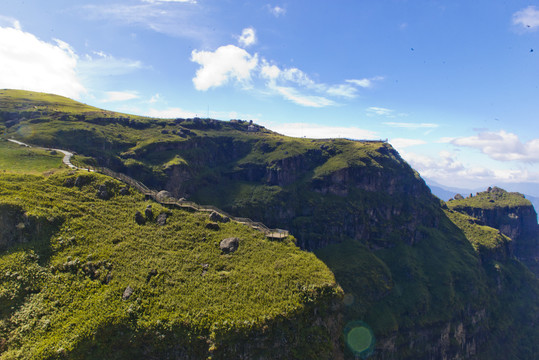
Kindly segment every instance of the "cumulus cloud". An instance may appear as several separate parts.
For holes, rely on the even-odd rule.
[[[528,7],[513,14],[513,24],[521,26],[526,29],[535,29],[539,27],[539,10],[534,6],[528,6]]]
[[[243,49],[232,45],[220,46],[215,52],[207,51],[201,51],[193,50],[191,60],[201,65],[193,79],[196,90],[206,90],[223,85],[233,80],[245,87],[249,85],[251,78],[251,73],[258,65],[258,55],[251,55]]]
[[[239,45],[243,47],[247,47],[252,45],[256,43],[256,34],[255,29],[251,28],[247,28],[243,29],[242,34],[239,36],[238,41]]]
[[[106,98],[105,98],[100,101],[105,102],[118,102],[131,100],[139,98],[139,96],[137,92],[133,91],[110,91],[106,92]]]
[[[14,28],[18,30],[22,30],[22,28],[20,22],[16,19],[11,17],[0,15],[0,27],[9,27]]]
[[[279,17],[286,14],[286,9],[283,8],[279,6],[275,6],[267,5],[267,8],[270,13],[276,17]]]
[[[286,123],[288,124],[268,125],[272,130],[285,135],[295,137],[320,138],[340,138],[363,139],[376,139],[376,132],[355,127],[346,127],[328,126],[305,123]]]
[[[439,125],[438,124],[430,123],[419,123],[399,122],[385,122],[382,124],[392,127],[411,129],[433,129],[439,127]]]
[[[494,166],[491,163],[488,167],[477,162],[473,163],[465,164],[458,159],[459,154],[454,152],[445,151],[441,151],[437,154],[431,154],[408,152],[406,149],[400,152],[401,156],[415,169],[420,173],[422,177],[426,178],[445,185],[456,187],[469,188],[490,186],[493,184],[505,182],[532,182],[539,183],[539,173],[531,171],[525,167],[513,169],[502,168]]]
[[[359,87],[369,87],[372,80],[380,80],[380,77],[358,80],[347,80],[340,84],[325,84],[314,80],[306,73],[295,67],[281,67],[256,54],[252,55],[245,49],[232,45],[218,47],[215,51],[203,51],[193,50],[191,60],[201,65],[193,79],[196,90],[208,90],[209,88],[222,86],[231,82],[247,88],[254,89],[266,95],[278,95],[298,105],[309,107],[321,107],[337,105],[336,101],[330,98],[350,99],[357,97]],[[246,47],[256,42],[256,34],[254,28],[245,28],[238,40],[240,45]]]
[[[11,88],[54,93],[78,99],[86,90],[76,73],[78,57],[67,43],[57,39],[52,43],[42,41],[32,34],[22,30],[18,21],[11,19],[12,27],[0,27],[0,88]]]
[[[475,136],[447,139],[451,144],[462,147],[467,147],[477,149],[491,158],[495,160],[504,161],[517,161],[533,163],[539,162],[539,139],[533,139],[525,143],[522,142],[516,134],[510,133],[503,130],[497,132],[491,132],[487,131],[481,132]]]

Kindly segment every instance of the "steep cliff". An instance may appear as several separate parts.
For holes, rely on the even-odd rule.
[[[51,145],[59,143],[80,153],[78,160],[97,163],[128,174],[157,189],[166,189],[176,196],[219,207],[237,216],[243,216],[291,231],[302,249],[311,250],[331,270],[344,293],[342,301],[329,307],[335,323],[328,316],[314,321],[322,325],[317,334],[326,348],[324,354],[342,354],[346,358],[355,358],[353,344],[360,340],[343,338],[349,325],[360,322],[371,328],[376,339],[372,356],[378,359],[477,359],[537,358],[539,350],[536,340],[539,335],[539,282],[528,269],[512,257],[515,242],[475,219],[450,210],[433,195],[419,176],[388,143],[330,139],[320,140],[290,138],[242,121],[223,122],[210,119],[149,119],[83,108],[61,112],[65,99],[33,100],[32,95],[9,92],[3,114],[7,133],[30,142]],[[313,343],[313,334],[294,327],[295,316],[284,319],[291,332],[277,332],[284,338],[292,337],[288,350],[293,354]],[[217,347],[245,351],[244,342],[230,338],[231,342]],[[271,278],[278,277],[282,265],[273,264]],[[304,313],[306,319],[320,313],[316,307]],[[249,329],[246,339],[258,338],[257,329]],[[91,132],[86,141],[78,138],[85,132]],[[39,109],[40,115],[32,115],[33,105]],[[305,301],[313,295],[304,288]],[[264,354],[269,358],[280,358],[270,352]],[[268,334],[275,328],[268,323]]]
[[[539,276],[539,226],[537,222],[537,214],[531,202],[525,198],[522,194],[516,193],[511,193],[497,187],[495,187],[464,199],[454,199],[448,202],[448,206],[452,209],[459,212],[467,214],[477,219],[483,224],[497,229],[503,234],[511,238],[512,250],[515,256],[529,267]]]

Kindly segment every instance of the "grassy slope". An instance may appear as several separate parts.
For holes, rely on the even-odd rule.
[[[46,171],[55,170],[63,168],[62,160],[63,156],[61,153],[53,154],[47,151],[24,147],[4,140],[0,140],[0,152],[2,155],[0,158],[0,172],[6,172],[27,173],[40,174]]]
[[[53,358],[63,353],[73,358],[102,357],[120,358],[140,355],[142,351],[157,354],[165,349],[187,347],[189,353],[197,358],[214,354],[215,359],[224,353],[232,339],[240,343],[257,333],[261,340],[275,332],[286,334],[287,322],[294,318],[299,334],[288,334],[292,337],[311,336],[320,340],[312,350],[328,354],[328,336],[323,329],[313,325],[306,308],[324,306],[340,296],[333,275],[314,255],[301,251],[291,242],[270,242],[260,233],[236,223],[222,224],[219,231],[205,229],[208,215],[167,209],[153,203],[153,214],[166,212],[171,215],[164,227],[150,221],[143,226],[135,224],[133,217],[136,210],[143,212],[149,203],[136,193],[126,196],[117,195],[119,183],[97,174],[63,172],[46,178],[38,176],[6,174],[0,176],[0,200],[2,208],[19,209],[20,213],[50,229],[38,238],[27,238],[28,242],[4,250],[0,257],[0,350],[3,358]],[[222,255],[218,245],[221,239],[235,235],[241,239],[239,251],[231,255]],[[104,183],[116,195],[107,201],[96,198],[97,187]],[[77,175],[85,179],[82,188],[64,185]],[[130,300],[122,300],[122,293],[129,284],[135,290]]]
[[[538,288],[520,264],[509,261],[482,263],[479,252],[482,246],[495,250],[503,239],[491,239],[492,231],[472,225],[466,226],[467,221],[442,212],[438,205],[423,196],[411,202],[384,193],[353,190],[352,196],[359,201],[350,204],[344,197],[306,194],[300,186],[279,187],[252,181],[237,181],[223,173],[232,169],[236,171],[258,165],[278,166],[278,161],[325,148],[321,153],[325,160],[302,175],[305,181],[317,181],[349,167],[361,168],[366,164],[370,172],[380,168],[395,178],[405,170],[400,161],[384,151],[380,144],[363,144],[343,140],[327,141],[289,138],[264,130],[257,133],[244,132],[246,124],[188,120],[179,123],[172,120],[156,120],[120,115],[133,120],[129,125],[92,119],[103,111],[88,110],[84,121],[74,117],[66,119],[48,109],[46,121],[24,121],[7,129],[9,134],[28,134],[29,141],[44,143],[48,141],[71,141],[68,146],[78,146],[87,151],[86,155],[97,156],[101,153],[132,171],[136,170],[142,180],[164,176],[164,167],[180,164],[187,169],[197,169],[198,176],[190,181],[202,184],[203,190],[193,195],[199,202],[215,204],[229,209],[244,209],[258,221],[270,208],[281,208],[286,201],[291,201],[304,209],[322,212],[319,217],[332,216],[345,207],[362,214],[372,204],[392,205],[396,201],[406,202],[401,222],[418,207],[429,209],[439,221],[436,226],[420,228],[421,238],[412,246],[406,243],[407,239],[395,232],[390,238],[380,240],[391,246],[373,252],[362,243],[350,239],[339,245],[331,245],[315,253],[332,270],[345,292],[345,318],[349,320],[364,320],[374,328],[377,336],[386,337],[397,335],[397,345],[408,349],[408,335],[454,321],[462,321],[475,312],[485,310],[497,334],[486,343],[492,349],[504,331],[511,332],[521,325],[529,332],[512,336],[506,351],[515,355],[536,351],[532,344],[525,344],[537,329],[526,325],[518,315],[527,308],[532,319],[538,313],[532,303]],[[313,236],[329,237],[333,234],[320,233],[307,218],[299,216],[295,221],[306,223]],[[401,358],[416,358],[423,355],[418,347],[398,353]],[[197,142],[197,146],[180,153],[175,149],[188,139]],[[28,94],[9,91],[14,101],[28,98]],[[497,281],[503,277],[500,293],[495,292]],[[121,116],[104,112],[111,120]],[[191,131],[181,136],[171,131]],[[403,181],[415,181],[412,174]],[[89,131],[91,142],[84,142]],[[231,149],[220,158],[223,149]],[[528,289],[520,286],[527,280]],[[32,131],[20,131],[28,126]],[[334,225],[338,230],[340,218]]]

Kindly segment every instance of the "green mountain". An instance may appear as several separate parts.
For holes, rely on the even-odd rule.
[[[58,215],[57,226],[29,227],[27,238],[16,237],[19,222],[12,220],[1,262],[45,273],[46,285],[26,286],[35,273],[21,269],[2,282],[19,289],[2,291],[2,322],[5,335],[0,341],[0,355],[6,358],[19,358],[34,348],[38,357],[88,358],[92,354],[107,354],[111,357],[180,358],[351,358],[370,355],[372,359],[507,358],[533,359],[539,357],[539,281],[514,255],[513,239],[434,197],[419,175],[386,142],[356,141],[338,139],[316,140],[285,137],[248,121],[201,119],[154,119],[103,111],[58,96],[3,89],[0,93],[0,130],[5,135],[35,145],[76,150],[75,163],[108,167],[145,183],[150,188],[169,191],[173,196],[218,207],[235,216],[247,217],[271,227],[289,230],[295,239],[272,241],[233,222],[223,225],[222,234],[206,229],[207,215],[172,209],[171,232],[151,222],[137,226],[132,217],[147,206],[141,194],[119,195],[120,183],[98,174],[84,174],[92,179],[86,187],[64,186],[83,174],[57,172],[52,175],[16,175],[6,166],[6,184],[15,184],[10,191],[0,193],[0,220],[10,219],[9,209],[18,206],[20,215],[51,206]],[[242,240],[237,254],[224,255],[219,252],[219,239],[237,235]],[[60,247],[56,245],[66,239],[65,225],[87,239]],[[76,289],[70,298],[81,299],[70,307],[49,305],[56,302],[62,304],[65,288]],[[86,327],[78,309],[104,310]],[[89,261],[102,264],[99,277],[87,275],[81,264]],[[52,187],[43,192],[57,197],[19,195],[40,187],[36,183]],[[108,200],[94,199],[106,182],[114,195]],[[43,317],[50,319],[54,330],[37,330]],[[155,273],[166,268],[166,274],[152,291]],[[121,298],[128,285],[134,290],[136,300]],[[65,276],[78,285],[68,286],[57,276]],[[74,197],[93,198],[82,201],[69,200],[64,190]],[[152,211],[166,211],[160,204],[152,203]],[[81,217],[78,227],[66,224]],[[28,256],[26,263],[10,256]]]
[[[481,224],[489,226],[499,230],[498,231],[512,239],[510,250],[518,259],[524,263],[539,277],[539,226],[537,222],[537,214],[531,202],[519,193],[509,192],[497,187],[492,187],[483,192],[479,192],[466,198],[452,199],[448,202],[448,206],[452,209],[479,219]]]

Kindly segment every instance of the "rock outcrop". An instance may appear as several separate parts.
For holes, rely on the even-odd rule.
[[[483,224],[499,230],[503,234],[511,238],[512,253],[520,260],[527,265],[539,276],[539,226],[537,222],[537,214],[531,202],[525,199],[524,195],[517,193],[510,193],[497,187],[493,187],[486,191],[478,193],[474,196],[464,199],[450,201],[448,205],[453,209],[478,219]]]

